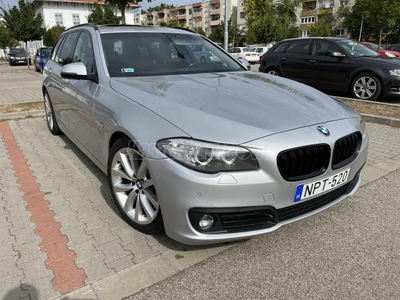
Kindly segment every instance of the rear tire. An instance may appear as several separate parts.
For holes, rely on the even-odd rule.
[[[44,93],[44,105],[46,117],[46,120],[49,131],[54,135],[59,135],[63,132],[59,129],[58,125],[53,108],[50,98],[46,90]]]

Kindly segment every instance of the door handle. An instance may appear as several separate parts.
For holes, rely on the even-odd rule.
[[[281,61],[286,61],[287,58],[281,58]]]
[[[318,61],[314,60],[310,60],[309,62],[312,64],[316,63]]]

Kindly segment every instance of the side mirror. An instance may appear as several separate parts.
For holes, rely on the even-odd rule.
[[[64,66],[63,67],[61,71],[61,77],[67,79],[84,80],[88,80],[89,78],[88,77],[86,68],[84,64],[80,62],[75,62],[77,63],[71,63]]]
[[[335,57],[342,58],[347,56],[345,55],[340,52],[333,52],[329,55],[332,57]]]

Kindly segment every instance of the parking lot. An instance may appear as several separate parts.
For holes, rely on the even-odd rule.
[[[397,233],[399,227],[400,129],[368,122],[367,129],[370,135],[369,159],[363,171],[363,186],[355,196],[318,215],[282,228],[271,234],[238,243],[200,247],[189,247],[173,241],[163,234],[155,235],[144,235],[131,228],[121,219],[112,203],[105,175],[64,136],[54,137],[48,132],[44,116],[0,122],[0,261],[0,299],[119,299],[133,295],[131,299],[221,299],[291,299],[320,299],[324,298],[357,299],[396,299],[400,295],[399,272],[400,240]],[[37,101],[41,99],[40,82],[41,74],[24,68],[0,65],[0,104]]]

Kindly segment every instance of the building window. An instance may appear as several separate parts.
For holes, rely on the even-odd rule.
[[[347,5],[347,0],[343,0],[345,1],[340,1],[340,6],[343,7]]]
[[[55,21],[56,25],[63,26],[63,21],[62,14],[60,14],[56,13],[55,16]]]
[[[336,31],[336,35],[339,36],[344,36],[344,31],[346,30],[342,29],[337,29]]]
[[[302,32],[302,37],[309,37],[310,35],[310,34],[309,30],[302,30],[301,34]]]
[[[242,1],[240,1],[240,6],[243,7],[244,6],[244,2]]]
[[[73,25],[79,25],[80,23],[80,16],[77,14],[73,14],[72,17],[73,21]]]
[[[240,12],[240,18],[243,19],[246,17],[246,13],[244,12]]]
[[[311,17],[302,17],[301,20],[301,24],[303,24],[314,23],[315,21],[315,17],[313,16]]]

